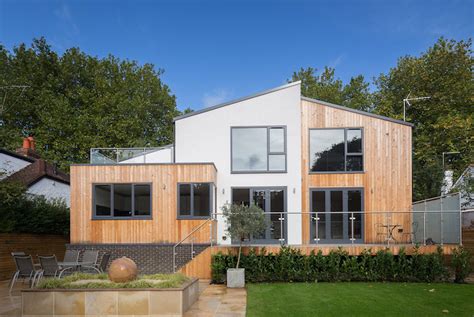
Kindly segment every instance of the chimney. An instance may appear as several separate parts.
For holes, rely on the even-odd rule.
[[[34,159],[39,159],[40,155],[35,151],[35,142],[34,137],[30,136],[28,137],[23,139],[22,148],[17,149],[16,152],[21,155],[27,157]]]

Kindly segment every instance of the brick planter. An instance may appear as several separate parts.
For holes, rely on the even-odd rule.
[[[171,315],[182,316],[199,297],[199,286],[198,279],[192,279],[179,288],[147,289],[28,289],[22,290],[22,316],[100,316],[135,315],[150,316]]]

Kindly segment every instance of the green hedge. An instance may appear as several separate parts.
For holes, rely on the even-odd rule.
[[[41,196],[32,196],[27,194],[25,188],[17,183],[7,182],[0,182],[0,233],[12,233],[10,232],[20,233],[59,234],[68,235],[70,226],[69,215],[69,209],[63,200],[48,200]]]
[[[402,247],[398,255],[393,255],[389,250],[382,250],[371,256],[370,250],[364,250],[359,256],[351,256],[341,248],[330,252],[327,256],[323,256],[321,250],[316,254],[313,250],[310,255],[303,255],[300,250],[282,246],[278,254],[267,253],[264,247],[258,254],[255,249],[251,249],[247,255],[241,257],[241,267],[245,269],[245,277],[247,282],[307,282],[366,281],[430,282],[446,281],[449,275],[444,263],[442,249],[438,248],[438,252],[431,254],[420,254],[417,247],[414,254],[409,256]],[[212,279],[214,283],[225,283],[226,269],[235,267],[236,259],[235,255],[219,253],[213,256],[211,265],[212,273]]]

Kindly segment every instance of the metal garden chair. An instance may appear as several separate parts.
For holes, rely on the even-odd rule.
[[[53,256],[38,256],[40,262],[41,268],[41,269],[38,274],[35,282],[38,284],[40,280],[43,276],[52,277],[56,277],[61,278],[64,272],[65,272],[72,269],[74,267],[65,267],[63,268],[59,266],[55,255],[51,255]]]
[[[10,294],[14,285],[18,278],[24,278],[24,279],[28,278],[30,283],[30,287],[34,286],[35,279],[40,271],[35,269],[31,255],[26,255],[22,256],[16,255],[14,258],[17,270],[13,275],[9,287]]]

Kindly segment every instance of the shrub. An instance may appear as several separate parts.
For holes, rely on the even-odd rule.
[[[24,233],[38,233],[59,234],[68,235],[70,226],[69,223],[69,209],[63,200],[48,200],[41,196],[31,196],[26,193],[26,189],[17,183],[7,182],[0,182],[0,232],[9,233],[9,232]]]
[[[443,264],[443,256],[441,247],[435,254],[420,254],[417,248],[412,256],[407,255],[404,249],[401,249],[398,255],[394,255],[387,250],[382,250],[373,255],[370,250],[363,250],[359,256],[351,256],[341,248],[332,251],[324,257],[320,250],[316,254],[314,250],[308,255],[303,255],[300,250],[283,246],[277,254],[269,253],[263,248],[258,252],[252,248],[247,255],[242,255],[241,266],[246,269],[246,282],[315,282],[360,281],[389,281],[412,282],[430,282],[443,281],[447,279],[447,271]],[[236,255],[219,253],[212,258],[212,279],[214,283],[225,283],[225,273],[227,268],[233,267],[236,260]],[[466,261],[464,256],[463,264]]]
[[[459,283],[463,283],[466,277],[470,274],[471,270],[470,259],[471,261],[471,255],[464,247],[460,247],[453,250],[452,259],[452,266],[454,270],[455,274],[455,282]]]

